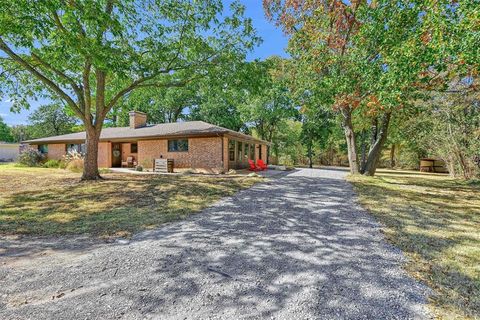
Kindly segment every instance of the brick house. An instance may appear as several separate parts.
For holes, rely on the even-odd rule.
[[[98,164],[101,168],[120,167],[129,157],[133,157],[136,163],[148,169],[152,168],[154,159],[162,158],[167,159],[174,159],[174,167],[179,168],[209,169],[224,170],[243,168],[248,167],[248,159],[256,160],[261,158],[266,164],[268,142],[237,132],[201,121],[182,122],[147,125],[147,117],[145,113],[134,111],[129,113],[130,119],[130,127],[104,128],[101,133],[99,145]],[[25,142],[36,148],[46,155],[47,159],[61,159],[69,150],[85,151],[85,132],[68,134],[26,141]]]

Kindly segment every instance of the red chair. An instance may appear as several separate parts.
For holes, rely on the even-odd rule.
[[[249,170],[252,171],[259,171],[263,170],[261,168],[257,167],[253,161],[254,160],[248,160],[249,166]]]
[[[262,159],[258,159],[257,161],[257,165],[256,163],[257,167],[258,167],[262,170],[267,170],[267,166],[263,161]]]

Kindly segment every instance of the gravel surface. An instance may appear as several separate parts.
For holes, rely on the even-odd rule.
[[[34,239],[2,240],[0,252],[0,319],[236,319],[240,318],[285,319],[430,319],[425,303],[430,290],[408,276],[401,268],[403,253],[385,242],[375,221],[357,205],[351,186],[343,179],[345,171],[300,169],[238,193],[183,221],[170,224],[156,230],[140,233],[130,241],[125,240],[107,244],[85,239],[61,240]]]

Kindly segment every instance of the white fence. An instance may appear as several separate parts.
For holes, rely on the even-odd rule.
[[[20,144],[14,144],[0,143],[0,162],[2,162],[15,161],[17,158],[19,154]]]

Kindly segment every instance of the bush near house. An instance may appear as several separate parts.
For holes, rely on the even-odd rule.
[[[25,166],[31,167],[35,167],[41,165],[42,161],[44,161],[45,158],[43,154],[39,152],[39,151],[32,148],[25,148],[20,154],[18,158],[18,163]]]

